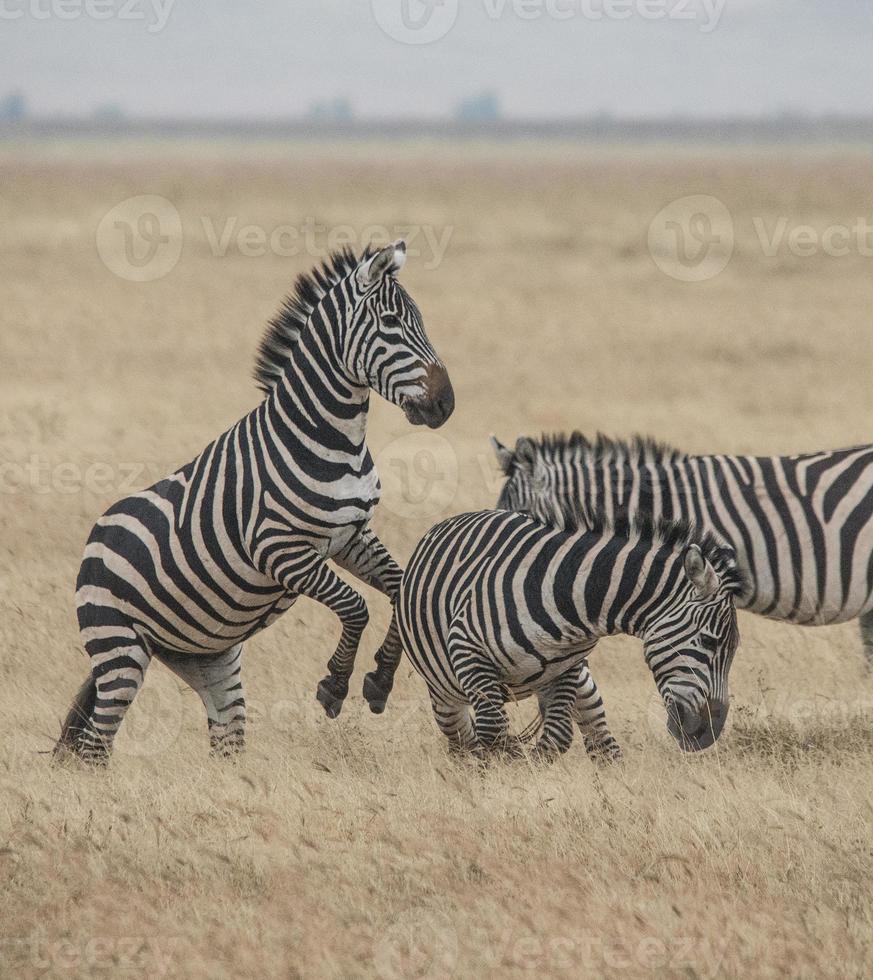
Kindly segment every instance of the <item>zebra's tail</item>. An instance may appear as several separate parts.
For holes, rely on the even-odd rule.
[[[89,673],[88,677],[79,689],[75,697],[62,726],[60,736],[54,748],[53,755],[55,759],[66,757],[71,752],[78,754],[81,745],[81,739],[87,727],[88,721],[94,709],[97,697],[97,687],[93,675]]]

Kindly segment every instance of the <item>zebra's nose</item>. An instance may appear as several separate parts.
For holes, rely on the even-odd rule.
[[[431,427],[437,427],[443,424],[452,415],[455,405],[455,399],[452,384],[446,375],[445,382],[434,400],[434,418],[438,420],[435,425],[431,425]]]
[[[695,752],[710,747],[719,737],[723,729],[728,713],[728,703],[714,700],[708,701],[699,711],[683,701],[675,699],[670,706],[668,713],[668,729],[683,750]]]
[[[429,367],[425,384],[426,395],[416,403],[422,419],[429,428],[437,428],[444,424],[451,415],[454,409],[455,403],[453,388],[447,371],[442,365],[434,364]]]

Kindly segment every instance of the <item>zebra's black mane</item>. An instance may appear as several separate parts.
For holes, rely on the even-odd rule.
[[[648,436],[635,434],[629,439],[614,439],[599,432],[593,440],[575,429],[572,433],[543,434],[539,440],[530,440],[541,455],[552,458],[563,455],[576,454],[592,455],[599,460],[610,459],[645,459],[653,462],[666,464],[675,462],[685,457],[683,452],[672,446]]]
[[[699,547],[703,556],[713,565],[725,587],[734,594],[742,594],[747,586],[742,571],[738,568],[733,550],[712,533],[685,519],[654,519],[649,512],[639,512],[632,520],[625,510],[612,519],[602,510],[594,513],[587,512],[579,501],[564,500],[560,506],[560,511],[551,518],[533,518],[548,526],[561,527],[568,532],[585,530],[597,533],[612,533],[619,537],[636,538],[675,550],[685,549],[693,543]]]
[[[259,346],[254,371],[255,380],[264,393],[269,393],[281,377],[289,355],[300,336],[310,316],[330,289],[351,273],[360,263],[374,254],[374,250],[368,245],[358,257],[349,246],[334,252],[319,266],[297,278],[292,293],[286,297],[279,311],[269,322]]]

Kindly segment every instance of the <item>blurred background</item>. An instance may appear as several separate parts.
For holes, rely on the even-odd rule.
[[[743,132],[807,133],[827,121],[842,121],[841,133],[863,132],[873,85],[868,68],[873,9],[869,0],[472,0],[299,0],[261,0],[256,11],[228,0],[216,0],[205,9],[187,0],[3,0],[0,16],[0,114],[6,124],[44,132],[58,127],[105,132],[199,123],[245,125],[301,135],[322,127],[352,132],[391,125],[447,132],[455,128],[508,131],[527,124],[557,122],[581,132],[634,134],[638,125],[659,121],[661,137],[693,131],[728,134],[741,121]]]

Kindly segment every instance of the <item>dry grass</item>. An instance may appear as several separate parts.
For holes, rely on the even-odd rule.
[[[510,976],[865,976],[873,963],[871,805],[873,683],[864,680],[853,626],[807,632],[742,616],[743,646],[733,672],[734,721],[714,751],[687,759],[666,741],[660,709],[634,643],[612,640],[592,661],[627,756],[623,766],[595,772],[579,744],[552,769],[533,769],[523,761],[481,768],[449,759],[429,717],[424,689],[405,666],[389,714],[371,717],[356,692],[336,723],[320,716],[312,694],[339,632],[328,613],[304,601],[248,648],[246,675],[252,717],[249,752],[237,766],[210,762],[199,703],[156,664],[105,774],[51,767],[43,754],[86,667],[76,636],[72,592],[82,546],[93,521],[130,480],[142,484],[187,459],[255,402],[249,371],[261,325],[309,257],[211,255],[201,217],[274,227],[314,217],[323,224],[424,223],[453,230],[444,262],[433,272],[413,258],[405,276],[456,382],[458,412],[441,434],[412,434],[395,408],[374,406],[371,442],[380,451],[385,495],[376,526],[401,560],[438,515],[492,503],[497,487],[485,436],[577,426],[622,434],[640,428],[694,450],[789,451],[870,440],[870,258],[762,256],[751,225],[755,216],[825,227],[869,214],[869,159],[857,156],[560,154],[430,152],[374,146],[345,153],[272,151],[191,161],[182,152],[115,155],[37,147],[0,157],[0,251],[2,255],[0,446],[7,492],[0,494],[0,717],[0,976],[34,976]],[[683,285],[658,272],[645,249],[648,220],[671,199],[693,193],[716,194],[733,211],[738,243],[729,269],[708,283]],[[121,198],[160,193],[179,207],[187,233],[182,259],[168,277],[141,286],[116,278],[101,264],[93,242],[100,217]],[[388,618],[384,601],[368,592],[373,616],[360,659],[368,665]],[[433,450],[415,470],[416,448]]]

